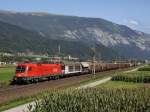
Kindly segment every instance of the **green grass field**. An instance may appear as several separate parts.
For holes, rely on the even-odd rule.
[[[116,81],[109,81],[109,82],[96,86],[99,88],[115,88],[113,89],[118,88],[118,89],[125,88],[131,89],[135,88],[139,88],[144,87],[144,84],[142,83],[134,83],[130,82]]]
[[[15,67],[0,67],[0,86],[1,88],[4,84],[5,85],[9,84],[9,82],[13,77],[15,73]]]

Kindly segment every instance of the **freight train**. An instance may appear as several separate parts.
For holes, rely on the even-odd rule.
[[[30,83],[42,81],[45,79],[49,80],[50,79],[56,79],[62,77],[76,75],[78,75],[92,73],[94,69],[95,72],[100,72],[109,70],[113,70],[123,68],[131,67],[132,65],[129,63],[94,63],[94,64],[90,62],[64,62],[62,63],[24,63],[18,64],[16,68],[16,72],[12,82],[13,84],[16,83]]]

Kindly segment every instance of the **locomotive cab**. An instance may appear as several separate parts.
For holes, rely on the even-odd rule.
[[[28,72],[27,74],[28,70],[28,66],[27,66],[23,64],[19,64],[16,68],[15,76],[13,78],[12,84],[17,83],[25,82],[27,80]]]
[[[27,69],[28,67],[27,66],[19,65],[16,67],[16,76],[18,77],[22,77],[27,76]]]

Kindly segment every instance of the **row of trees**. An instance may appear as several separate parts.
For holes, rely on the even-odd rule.
[[[3,62],[9,63],[12,62],[17,62],[28,61],[32,61],[36,60],[36,58],[27,56],[0,56],[0,61]]]

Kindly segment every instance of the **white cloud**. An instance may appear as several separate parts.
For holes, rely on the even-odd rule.
[[[130,20],[129,23],[130,24],[135,25],[139,25],[139,23],[138,22],[134,20]]]
[[[137,28],[141,25],[140,24],[137,20],[133,19],[123,19],[121,23],[122,24],[129,26],[128,27],[136,29]]]
[[[126,19],[124,19],[120,21],[120,25],[121,24],[125,25],[131,28],[132,29],[145,32],[150,34],[150,24],[149,23],[147,24],[143,21],[135,19],[130,19],[132,18],[128,19],[130,18]]]
[[[139,25],[139,22],[135,20],[129,20],[127,23],[127,25],[131,27],[135,27]]]

